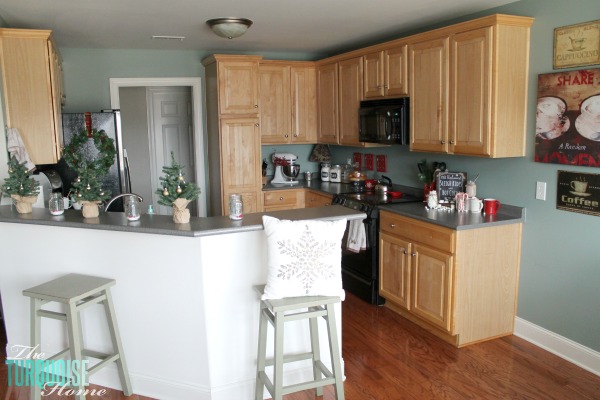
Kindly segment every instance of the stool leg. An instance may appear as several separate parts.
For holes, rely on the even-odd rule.
[[[262,374],[265,373],[267,333],[268,326],[268,322],[264,303],[261,301],[259,324],[258,352],[257,357],[257,372],[256,377],[255,400],[263,400],[264,390],[265,385],[262,378]]]
[[[37,312],[41,307],[41,300],[31,297],[30,302],[30,333],[31,347],[39,346],[36,352],[41,354],[41,318]],[[31,399],[36,400],[41,400],[41,388],[36,384],[38,372],[34,368],[33,378],[33,382],[31,383],[30,394]]]
[[[340,349],[339,348],[336,323],[334,307],[335,304],[327,304],[327,324],[330,350],[333,372],[335,380],[335,392],[337,400],[344,400],[344,390],[342,377]]]
[[[104,292],[106,296],[106,300],[103,301],[105,312],[114,351],[118,353],[119,357],[116,361],[124,395],[129,396],[133,394],[124,353],[119,333],[114,306],[112,300],[111,294],[109,289],[105,289]]]
[[[313,377],[315,381],[321,380],[322,376],[320,368],[317,366],[317,362],[320,361],[320,350],[318,328],[318,316],[313,318],[309,318],[310,331],[311,345],[312,356],[313,370]],[[316,387],[316,396],[323,396],[323,387]],[[320,307],[312,307],[308,309],[311,311],[318,310]]]
[[[71,361],[81,361],[81,375],[83,375],[84,365],[82,361],[82,338],[80,335],[80,323],[79,319],[80,317],[79,312],[75,303],[69,303],[67,306],[67,310],[66,314],[67,318],[67,328],[69,339]],[[79,384],[77,387],[80,394],[75,397],[79,400],[85,400],[85,393],[84,395],[85,388],[83,380],[80,380]]]
[[[285,316],[284,312],[274,312],[274,319],[274,373],[273,378],[274,393],[272,393],[273,399],[271,400],[283,400],[283,383],[284,337],[284,328]]]

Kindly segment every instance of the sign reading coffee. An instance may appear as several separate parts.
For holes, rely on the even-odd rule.
[[[594,167],[600,167],[600,68],[538,75],[538,99],[536,115],[536,130],[535,161],[539,162]]]
[[[590,174],[566,171],[558,171],[557,202],[557,209],[591,215],[600,216],[600,174]]]

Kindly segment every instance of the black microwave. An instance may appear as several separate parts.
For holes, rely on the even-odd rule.
[[[403,98],[361,101],[359,112],[359,141],[364,142],[407,145],[409,142],[409,97],[403,97]]]

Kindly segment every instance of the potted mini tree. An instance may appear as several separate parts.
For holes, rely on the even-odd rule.
[[[32,206],[36,201],[40,191],[39,185],[37,181],[30,177],[30,173],[25,166],[26,162],[20,164],[14,155],[9,161],[8,165],[9,169],[8,170],[9,176],[5,180],[1,188],[1,192],[11,197],[16,203],[16,208],[18,213],[24,214],[32,212]]]
[[[164,166],[162,170],[165,176],[159,178],[162,184],[161,188],[157,189],[155,193],[159,195],[158,203],[165,206],[173,207],[173,219],[175,223],[188,223],[190,219],[190,212],[187,208],[188,204],[198,198],[200,193],[200,188],[193,183],[186,182],[183,171],[184,167],[176,162],[173,151],[171,153],[171,166]]]

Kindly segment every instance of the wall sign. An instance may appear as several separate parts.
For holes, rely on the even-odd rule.
[[[553,65],[554,69],[600,64],[600,20],[580,24],[556,28],[554,31],[554,59]]]
[[[557,209],[579,213],[600,216],[600,174],[589,174],[576,172],[564,171],[558,170],[557,201]]]
[[[439,202],[440,201],[454,201],[455,195],[460,192],[465,192],[466,177],[466,173],[462,172],[440,172],[436,178],[436,189]]]
[[[600,167],[600,68],[538,75],[538,98],[536,114],[536,130],[535,161],[539,162],[594,167]]]

